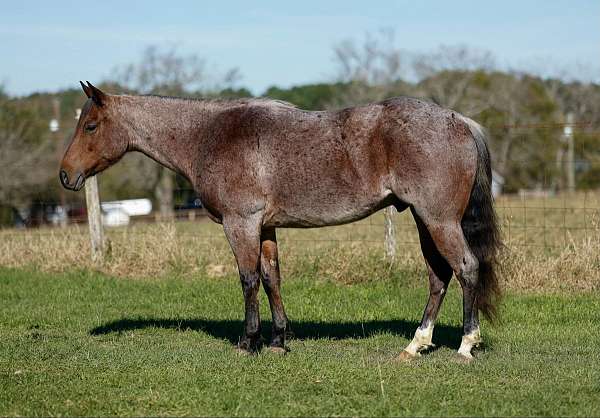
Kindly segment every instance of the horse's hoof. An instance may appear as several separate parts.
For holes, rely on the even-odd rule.
[[[245,356],[253,355],[257,355],[260,350],[260,345],[254,344],[238,344],[235,348],[236,352],[240,355]]]
[[[398,361],[405,362],[411,361],[416,359],[420,357],[420,353],[412,354],[405,350],[403,350],[396,358]]]
[[[240,347],[235,347],[235,352],[240,356],[249,356],[253,354],[255,353],[251,351]]]
[[[432,343],[426,345],[421,348],[420,352],[427,353],[428,353],[435,350],[436,349],[436,345]]]
[[[275,346],[271,346],[267,348],[269,352],[280,355],[284,355],[288,353],[289,351],[290,350],[284,347]]]

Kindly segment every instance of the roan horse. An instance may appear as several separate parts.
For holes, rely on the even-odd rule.
[[[283,102],[265,99],[219,100],[196,100],[154,96],[108,95],[89,83],[81,85],[88,98],[60,167],[60,179],[64,187],[79,191],[88,177],[97,174],[115,163],[128,151],[139,151],[187,178],[193,186],[212,219],[222,225],[237,261],[245,302],[244,333],[237,347],[244,353],[260,350],[261,332],[258,304],[259,285],[262,280],[271,307],[273,328],[270,348],[277,352],[286,352],[285,340],[288,321],[281,298],[276,232],[277,227],[320,227],[356,221],[392,204],[400,211],[410,208],[417,225],[422,250],[428,268],[430,294],[421,323],[412,341],[399,356],[403,359],[413,358],[432,345],[433,326],[453,272],[459,280],[463,293],[463,337],[458,353],[468,360],[472,358],[471,349],[481,342],[478,313],[493,318],[500,291],[494,268],[500,240],[491,191],[490,159],[482,129],[477,123],[457,113],[415,98],[393,98],[378,103],[335,111],[305,111]]]

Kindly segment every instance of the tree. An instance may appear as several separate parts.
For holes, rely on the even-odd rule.
[[[23,108],[22,103],[2,97],[0,103],[0,203],[14,208],[22,208],[27,206],[34,195],[46,186],[51,178],[55,178],[55,172],[54,147],[47,134],[47,126],[42,123],[42,119],[34,112]]]
[[[413,68],[420,81],[417,87],[417,94],[428,97],[436,103],[449,108],[459,110],[468,115],[478,114],[487,104],[481,102],[476,93],[480,86],[477,80],[495,67],[495,61],[493,56],[490,52],[471,49],[465,46],[452,46],[442,45],[433,53],[418,55],[413,62]]]
[[[237,92],[233,88],[236,82],[241,78],[238,69],[230,69],[221,77],[211,76],[207,70],[206,61],[195,55],[181,55],[175,46],[161,48],[157,46],[149,46],[143,53],[140,61],[115,70],[115,81],[135,92],[143,94],[153,94],[169,96],[184,96],[215,95],[219,91],[225,89],[229,94]],[[174,211],[174,196],[175,174],[171,171],[157,164],[138,159],[135,163],[137,169],[147,174],[145,178],[154,183],[155,198],[159,203],[159,211],[162,219],[173,219]],[[247,93],[242,90],[237,91],[242,94]]]
[[[544,82],[549,95],[554,99],[561,115],[560,120],[566,120],[566,114],[572,114],[577,125],[574,129],[575,153],[575,167],[577,174],[578,186],[586,188],[598,187],[600,180],[600,143],[596,134],[589,132],[591,126],[600,126],[600,86],[590,83],[574,82],[566,83],[561,79],[549,79]],[[561,148],[557,152],[557,168],[563,164],[565,150]],[[563,72],[563,78],[566,78],[566,72]]]

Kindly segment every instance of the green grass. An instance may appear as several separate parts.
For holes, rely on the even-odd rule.
[[[21,270],[0,269],[0,415],[469,415],[600,415],[600,297],[591,293],[565,296],[508,294],[502,312],[504,321],[496,327],[483,323],[484,348],[472,364],[460,364],[454,355],[460,340],[460,293],[453,283],[433,338],[439,348],[408,364],[392,361],[412,336],[425,303],[426,285],[423,278],[405,277],[395,282],[373,282],[348,285],[332,282],[293,278],[284,283],[284,299],[297,338],[290,342],[291,352],[284,357],[268,353],[240,358],[231,347],[241,330],[242,298],[237,278],[173,277],[140,280],[118,279],[92,273],[45,274]],[[261,298],[264,334],[268,337],[270,324],[265,297]],[[407,286],[405,282],[421,280],[422,287]]]

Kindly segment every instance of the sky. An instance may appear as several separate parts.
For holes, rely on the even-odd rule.
[[[600,0],[540,1],[524,0],[480,1],[463,0],[441,1],[308,0],[304,1],[202,1],[150,0],[140,1],[106,0],[89,2],[56,0],[51,1],[3,0],[0,10],[0,82],[10,94],[23,95],[36,91],[52,91],[77,86],[80,79],[98,83],[112,76],[115,68],[139,60],[144,49],[150,45],[167,46],[176,45],[180,54],[195,54],[207,61],[210,70],[219,73],[237,67],[243,77],[239,84],[260,95],[270,85],[285,87],[334,79],[336,72],[333,47],[349,38],[360,42],[366,35],[384,29],[393,29],[397,48],[416,53],[432,52],[442,45],[461,45],[492,52],[501,68],[524,69],[544,75],[569,74],[572,78],[600,81]]]

